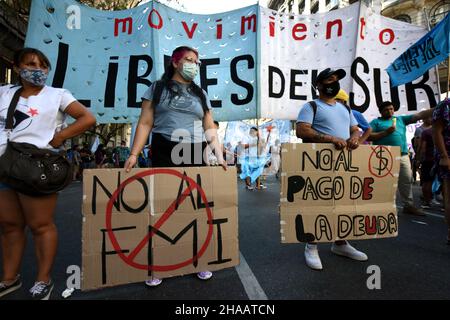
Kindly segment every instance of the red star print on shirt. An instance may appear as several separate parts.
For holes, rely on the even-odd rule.
[[[37,109],[34,109],[30,107],[30,110],[26,113],[29,113],[33,118],[34,116],[39,114]]]

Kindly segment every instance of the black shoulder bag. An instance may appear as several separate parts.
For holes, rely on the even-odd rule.
[[[31,196],[41,196],[55,193],[65,188],[72,181],[72,166],[63,153],[59,153],[46,149],[42,149],[38,148],[34,145],[26,143],[20,143],[9,141],[9,136],[5,152],[0,158],[0,182],[4,183],[19,192]],[[14,95],[8,109],[5,130],[12,130],[13,126],[13,117],[22,89],[21,87]]]

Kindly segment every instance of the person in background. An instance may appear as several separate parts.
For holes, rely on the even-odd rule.
[[[242,173],[242,162],[245,161],[245,153],[246,149],[245,148],[245,144],[242,143],[242,141],[239,141],[236,148],[236,157],[237,173],[240,174]]]
[[[142,151],[139,153],[138,160],[138,164],[139,168],[146,168],[148,163],[147,158],[146,159],[144,151]]]
[[[81,167],[80,174],[82,178],[83,176],[83,171],[86,169],[91,169],[92,167],[92,163],[94,159],[94,157],[89,147],[89,145],[86,141],[84,144],[83,142],[83,147],[80,151],[81,161]]]
[[[419,161],[418,168],[420,168],[420,181],[422,189],[423,200],[420,208],[430,208],[433,200],[432,185],[435,176],[433,168],[434,164],[434,145],[433,141],[431,124],[432,122],[432,117],[424,119],[424,124],[430,125],[429,127],[421,131],[421,136],[420,138],[416,155],[416,159]]]
[[[122,140],[120,146],[116,148],[115,153],[115,160],[116,168],[124,168],[125,163],[128,158],[130,155],[130,150],[126,145],[126,141],[124,140]]]
[[[410,153],[412,157],[411,163],[412,167],[412,177],[414,182],[416,182],[417,178],[417,173],[418,171],[420,175],[421,174],[420,169],[420,164],[422,160],[420,155],[421,151],[421,142],[422,132],[427,129],[431,128],[432,123],[431,122],[431,117],[424,119],[422,125],[416,128],[411,143],[413,151],[414,152],[410,152]],[[421,181],[422,183],[422,179],[421,177]]]
[[[229,142],[226,145],[225,149],[224,147],[224,153],[227,164],[227,165],[231,166],[235,166],[236,164],[236,152],[235,154],[236,147],[232,147],[234,146]]]
[[[213,151],[210,147],[207,147],[208,151],[208,162],[210,166],[217,166],[218,164],[218,160]],[[220,125],[218,121],[214,121],[214,126],[216,130],[218,130]],[[222,145],[219,140],[220,148],[222,151],[222,155],[223,153],[223,145]]]
[[[450,244],[450,100],[448,98],[438,104],[434,109],[432,117],[432,133],[433,139],[436,149],[435,163],[438,169],[438,173],[439,177],[442,181],[445,215],[448,228],[447,237],[447,244]]]
[[[400,116],[395,116],[395,108],[392,102],[386,101],[379,106],[381,117],[372,120],[370,124],[373,130],[369,138],[375,145],[400,146],[401,150],[400,168],[398,184],[398,188],[403,204],[403,214],[422,215],[426,215],[420,208],[416,208],[413,202],[412,183],[412,173],[408,149],[408,144],[406,138],[406,126],[431,116],[433,112],[433,108],[410,115]]]
[[[280,153],[281,151],[281,147],[280,140],[276,138],[275,142],[270,148],[269,155],[270,153],[270,167],[268,168],[264,171],[264,175],[275,175],[278,180],[279,176],[279,172],[281,161]]]
[[[99,144],[94,154],[96,166],[97,170],[99,168],[104,168],[106,164],[106,153],[104,149],[104,145],[103,144]]]
[[[245,180],[247,190],[254,190],[255,188],[259,190],[268,188],[260,182],[260,177],[264,170],[265,165],[271,159],[264,151],[268,141],[264,141],[260,135],[257,127],[251,127],[249,134],[250,136],[247,144],[244,145],[244,149],[248,149],[248,155],[241,159],[241,171],[240,178]],[[252,185],[255,184],[255,187]]]
[[[362,130],[362,133],[359,139],[359,144],[365,144],[370,135],[372,131],[372,129],[367,121],[363,115],[363,114],[356,110],[352,109],[352,113],[358,123],[358,127]],[[335,100],[347,106],[348,106],[349,97],[347,93],[342,89],[341,88],[335,98]]]
[[[72,148],[72,154],[73,174],[73,181],[77,181],[78,178],[80,178],[80,169],[82,161],[81,160],[81,156],[79,150],[79,145],[74,145]]]
[[[146,164],[145,167],[151,167],[151,146],[150,144],[145,146],[144,146],[143,150],[144,156],[146,160]]]

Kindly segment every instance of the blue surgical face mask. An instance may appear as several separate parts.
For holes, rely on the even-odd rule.
[[[40,69],[29,69],[23,68],[25,69],[20,69],[20,77],[24,80],[32,84],[33,85],[41,87],[44,86],[48,77],[48,73]]]
[[[199,68],[197,64],[195,63],[190,63],[186,62],[184,63],[183,64],[182,69],[180,72],[181,76],[186,80],[191,81],[195,78],[199,71]]]

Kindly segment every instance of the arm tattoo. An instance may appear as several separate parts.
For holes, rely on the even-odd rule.
[[[318,140],[319,141],[324,141],[325,139],[325,135],[320,133],[317,133],[316,131],[314,138]]]

